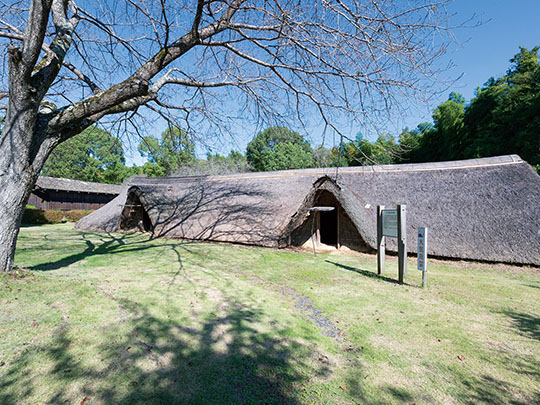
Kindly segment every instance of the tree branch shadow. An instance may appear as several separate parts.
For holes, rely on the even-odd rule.
[[[522,335],[529,337],[536,340],[540,341],[540,317],[521,312],[511,311],[503,311],[502,313],[510,318],[513,326],[519,330]]]
[[[89,233],[81,232],[82,237],[86,246],[84,250],[61,258],[55,261],[42,263],[29,267],[30,270],[49,271],[64,268],[94,256],[112,254],[118,252],[126,253],[131,252],[149,250],[158,248],[169,247],[173,248],[180,247],[187,248],[187,245],[195,243],[191,241],[177,241],[174,243],[167,243],[156,245],[150,243],[151,239],[141,238],[140,234],[127,233],[118,235],[111,233],[92,233],[91,235],[99,238],[101,243],[97,244],[88,238]]]
[[[42,344],[19,355],[0,383],[0,404],[25,403],[37,389],[31,371],[34,363],[33,353],[43,352],[52,364],[48,376],[52,381],[46,402],[51,403],[73,402],[73,389],[79,389],[77,401],[86,397],[94,401],[106,403],[158,403],[245,404],[249,403],[300,404],[297,393],[310,377],[298,371],[307,366],[297,354],[301,344],[282,341],[275,332],[261,333],[255,327],[262,314],[259,309],[232,301],[226,313],[204,321],[197,327],[187,327],[176,321],[164,320],[152,315],[151,310],[123,299],[119,303],[123,311],[127,311],[129,326],[127,335],[102,339],[98,349],[100,362],[80,362],[74,352],[81,350],[80,345],[70,335],[70,324],[66,321],[57,329],[52,342]],[[329,371],[322,368],[312,371],[314,375],[323,375]],[[15,397],[13,392],[23,393]]]

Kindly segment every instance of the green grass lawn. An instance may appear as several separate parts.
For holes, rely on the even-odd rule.
[[[407,285],[397,285],[397,259],[388,257],[384,278],[376,275],[376,256],[297,253],[292,251],[161,239],[150,241],[146,235],[93,233],[74,230],[71,224],[26,227],[21,230],[16,257],[17,274],[0,275],[0,404],[79,403],[194,403],[205,404],[274,403],[351,403],[374,404],[399,403],[540,403],[540,270],[531,268],[455,262],[430,262],[427,290],[420,288],[421,274],[410,259]]]

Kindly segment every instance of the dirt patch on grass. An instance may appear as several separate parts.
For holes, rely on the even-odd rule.
[[[300,312],[313,322],[320,329],[323,336],[332,337],[342,344],[345,334],[331,322],[329,318],[325,316],[324,312],[316,307],[313,301],[308,297],[302,295],[292,288],[282,284],[261,279],[255,276],[251,276],[250,280],[262,285],[266,288],[276,291],[281,295],[289,299],[294,300],[296,309],[300,310]]]
[[[304,313],[307,314],[308,318],[312,320],[321,331],[322,335],[325,336],[335,338],[339,342],[343,342],[343,337],[344,333],[331,322],[324,314],[321,310],[316,307],[312,300],[307,297],[299,295],[296,300],[295,307]]]
[[[2,275],[5,279],[5,281],[21,281],[25,282],[34,281],[35,276],[32,272],[26,269],[15,266],[11,271],[3,273]]]

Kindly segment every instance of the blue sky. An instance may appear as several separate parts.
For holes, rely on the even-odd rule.
[[[477,28],[458,30],[456,34],[460,44],[454,44],[448,52],[447,59],[452,61],[456,66],[453,70],[457,76],[464,74],[453,90],[463,94],[468,101],[474,96],[474,90],[485,83],[491,77],[503,76],[510,65],[509,59],[519,51],[519,46],[523,46],[529,49],[540,44],[540,25],[537,20],[540,15],[540,0],[456,0],[449,9],[458,15],[453,19],[457,22],[464,20],[468,17],[476,14],[479,20],[486,22]],[[420,114],[416,117],[411,117],[411,123],[418,119],[430,120],[429,114]],[[442,102],[447,98],[443,94],[438,101]]]
[[[521,45],[529,49],[540,44],[540,25],[537,20],[540,13],[540,0],[456,0],[448,9],[456,15],[453,19],[455,24],[461,23],[472,17],[474,21],[483,21],[481,25],[470,29],[466,28],[455,31],[457,41],[449,47],[445,60],[456,66],[448,72],[449,76],[455,78],[462,75],[458,81],[447,91],[436,97],[431,105],[421,109],[402,120],[395,118],[398,126],[407,126],[412,129],[420,122],[431,121],[431,111],[440,103],[446,100],[449,92],[453,90],[463,95],[468,102],[474,95],[475,89],[482,86],[491,77],[498,77],[504,75],[510,66],[509,60],[518,52]],[[394,122],[387,131],[395,135]]]
[[[468,100],[473,96],[475,88],[484,83],[491,76],[499,76],[505,73],[509,66],[509,59],[518,52],[519,46],[523,46],[529,49],[540,44],[540,25],[537,20],[540,15],[540,0],[457,0],[454,6],[455,10],[462,15],[477,13],[486,23],[479,27],[458,33],[459,39],[465,42],[461,47],[457,47],[451,56],[457,65],[457,70],[465,74],[460,83],[462,87],[460,91]]]
[[[451,62],[456,66],[447,74],[453,78],[463,75],[452,88],[435,97],[432,104],[413,111],[405,117],[393,117],[388,124],[387,132],[397,136],[400,129],[406,126],[413,128],[420,122],[431,121],[431,112],[436,105],[446,100],[449,92],[453,90],[463,94],[468,101],[474,96],[474,90],[485,83],[489,78],[503,75],[510,66],[509,59],[518,52],[520,45],[529,49],[540,44],[540,25],[537,20],[540,15],[540,0],[456,0],[449,6],[449,11],[455,14],[453,21],[455,25],[465,22],[473,16],[473,21],[483,21],[483,25],[468,29],[461,29],[456,31],[457,42],[450,46],[443,62]],[[235,140],[222,139],[214,146],[214,151],[226,155],[232,148],[244,152],[247,144],[255,134],[256,129],[248,127],[241,130]],[[127,164],[141,164],[145,161],[139,155],[137,151],[126,150]],[[320,145],[322,141],[322,128],[314,128],[308,136],[313,145]],[[325,146],[332,146],[333,137],[328,135],[325,139]],[[165,127],[157,125],[154,135],[158,135]],[[203,157],[206,151],[198,147],[197,154]],[[357,129],[350,128],[352,138]],[[375,133],[368,137],[373,138]]]

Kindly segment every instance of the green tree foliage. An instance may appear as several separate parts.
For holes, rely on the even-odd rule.
[[[313,152],[314,166],[319,168],[330,167],[346,167],[349,165],[347,160],[344,154],[344,147],[334,147],[329,149],[322,146],[318,146],[320,147],[315,148]]]
[[[246,157],[248,162],[255,171],[266,171],[292,169],[308,168],[313,167],[313,152],[310,144],[298,133],[284,127],[275,126],[277,127],[271,127],[261,132],[248,144],[247,148]]]
[[[213,166],[217,168],[221,167],[224,172],[234,173],[235,172],[243,172],[250,171],[246,156],[240,152],[232,150],[227,157],[219,154],[220,153],[212,154],[208,153],[206,160],[210,166]]]
[[[427,133],[433,132],[433,124],[431,123],[426,122],[419,124],[413,131],[406,128],[403,130],[399,137],[399,141],[401,154],[398,160],[399,163],[410,162],[426,162],[425,158],[426,154],[423,148],[424,145],[423,140]]]
[[[463,153],[467,157],[478,157],[512,153],[516,153],[533,165],[540,165],[540,65],[538,57],[539,47],[535,47],[531,50],[521,47],[519,52],[510,61],[512,65],[505,76],[498,79],[491,78],[483,87],[477,90],[476,95],[467,108],[465,114],[465,125],[468,131],[468,141]]]
[[[88,128],[80,134],[61,144],[50,154],[41,172],[42,175],[56,177],[95,182],[110,183],[120,183],[132,173],[125,165],[124,152],[120,141],[105,130],[93,126]]]
[[[466,133],[464,126],[465,98],[461,95],[453,91],[449,96],[448,100],[440,104],[435,110],[433,114],[433,124],[425,123],[419,124],[416,129],[412,131],[404,130],[400,135],[400,143],[402,151],[401,157],[397,160],[404,162],[420,162],[453,160],[463,158],[463,149],[466,142]]]
[[[514,153],[519,155],[535,167],[540,174],[540,65],[538,55],[539,46],[529,50],[522,48],[510,61],[512,65],[505,75],[498,79],[490,78],[482,88],[478,88],[475,96],[468,105],[460,94],[451,93],[449,99],[436,108],[433,115],[433,124],[420,124],[414,131],[404,130],[400,137],[400,144],[404,152],[401,157],[401,162],[414,162],[437,161],[484,157]]]
[[[175,127],[170,127],[162,133],[159,140],[151,136],[145,136],[139,145],[138,149],[141,155],[149,160],[145,163],[142,168],[144,174],[150,177],[156,177],[175,174],[181,166],[194,162],[195,160],[194,144],[183,129]]]
[[[347,164],[344,166],[360,166],[378,164],[392,164],[397,160],[399,152],[399,146],[396,142],[393,136],[385,133],[380,135],[375,142],[371,142],[363,138],[363,136],[359,133],[356,137],[355,141],[346,143],[343,144],[342,155]]]
[[[313,156],[314,166],[318,168],[331,167],[332,165],[332,154],[331,149],[326,148],[323,146],[318,146],[313,151]]]
[[[437,107],[433,115],[434,126],[432,131],[426,131],[425,134],[431,135],[429,146],[431,152],[434,157],[433,161],[453,160],[458,159],[462,156],[464,132],[463,125],[465,106],[465,100],[462,95],[452,92],[449,96],[448,100]]]
[[[246,156],[237,151],[231,151],[228,156],[224,156],[217,153],[215,154],[207,154],[206,160],[200,159],[195,160],[180,167],[177,173],[182,176],[211,175],[215,175],[248,172],[250,171],[250,167],[247,162]]]

